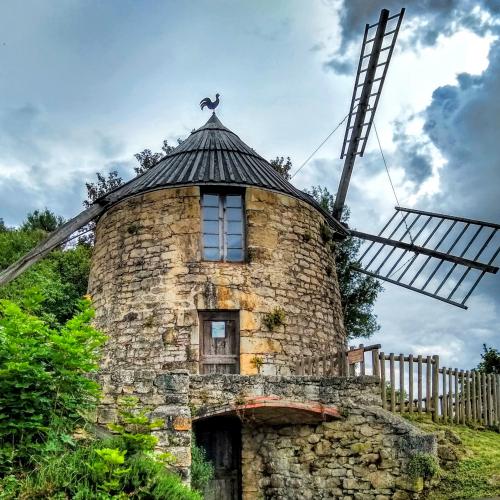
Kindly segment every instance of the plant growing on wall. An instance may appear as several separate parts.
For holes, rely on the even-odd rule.
[[[283,309],[279,307],[275,307],[271,312],[265,315],[263,321],[267,328],[271,331],[280,326],[285,324],[286,314]]]
[[[256,369],[259,374],[260,374],[263,363],[263,361],[262,357],[258,356],[255,355],[250,361],[251,365]]]
[[[436,457],[428,453],[417,453],[412,456],[409,462],[407,467],[407,471],[410,477],[414,479],[420,478],[426,479],[430,479],[439,474],[440,468]]]

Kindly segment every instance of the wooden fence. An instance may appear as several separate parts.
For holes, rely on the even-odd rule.
[[[455,368],[440,367],[439,356],[406,355],[384,354],[379,344],[368,346],[361,344],[358,348],[351,347],[349,351],[345,351],[320,356],[302,357],[296,365],[296,373],[300,375],[334,376],[374,375],[380,378],[382,407],[392,412],[403,413],[431,414],[434,421],[438,420],[455,423],[474,422],[489,426],[500,425],[500,374],[487,374],[472,370],[459,370]]]

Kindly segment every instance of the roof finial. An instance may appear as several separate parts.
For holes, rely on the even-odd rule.
[[[219,104],[219,98],[220,94],[218,93],[217,92],[215,101],[213,101],[208,97],[205,98],[200,101],[200,107],[203,111],[204,106],[212,110],[214,110]]]

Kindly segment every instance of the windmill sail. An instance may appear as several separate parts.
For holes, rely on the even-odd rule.
[[[390,16],[388,10],[382,9],[378,23],[371,25],[366,25],[355,81],[342,148],[341,159],[345,159],[343,170],[334,206],[334,216],[340,221],[356,156],[363,156],[369,135],[377,108],[404,14],[404,8],[398,14]]]
[[[66,242],[74,232],[81,228],[100,215],[106,210],[106,205],[101,205],[95,202],[87,209],[58,228],[43,241],[33,249],[7,268],[0,272],[0,286],[7,284],[21,274],[27,269],[40,260],[52,250]]]
[[[466,303],[470,296],[486,273],[496,274],[499,268],[494,265],[495,260],[500,252],[500,225],[488,222],[400,207],[396,207],[395,213],[377,236],[352,230],[351,235],[365,240],[364,251],[355,270],[462,308],[467,309]]]

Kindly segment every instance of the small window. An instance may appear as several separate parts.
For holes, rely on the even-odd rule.
[[[225,261],[240,262],[244,260],[244,222],[243,199],[241,194],[207,194],[202,194],[203,232],[203,256],[204,260],[215,261]]]

